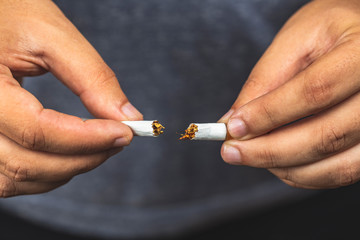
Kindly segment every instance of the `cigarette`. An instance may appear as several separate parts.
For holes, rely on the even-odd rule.
[[[187,129],[186,129],[184,134],[181,134],[180,140],[205,140],[222,141],[226,140],[227,134],[227,129],[225,124],[223,123],[191,123]]]
[[[163,133],[163,129],[165,129],[165,127],[160,124],[157,120],[147,120],[143,121],[122,121],[122,123],[130,127],[133,132],[135,136],[145,136],[156,137]]]
[[[135,136],[145,136],[156,137],[165,132],[162,130],[166,128],[162,125],[156,120],[145,120],[143,121],[123,121],[121,122],[131,128],[132,131]],[[88,120],[90,119],[84,118],[80,118],[84,121]]]

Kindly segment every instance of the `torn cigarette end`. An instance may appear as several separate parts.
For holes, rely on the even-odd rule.
[[[164,133],[165,132],[161,129],[165,129],[166,128],[162,125],[156,120],[154,120],[152,124],[153,132],[154,136],[159,136],[159,135]]]
[[[181,134],[181,136],[178,140],[207,140],[222,141],[226,140],[227,134],[227,129],[225,124],[223,123],[191,123],[187,129],[185,130],[185,134]]]
[[[166,128],[162,125],[156,120],[145,120],[143,121],[123,121],[121,122],[128,126],[129,126],[133,132],[135,136],[145,136],[156,137],[165,132],[161,129],[165,129]]]
[[[185,130],[185,134],[181,134],[181,138],[180,136],[179,140],[191,140],[195,138],[195,133],[198,132],[198,126],[195,124],[190,124],[188,128]]]

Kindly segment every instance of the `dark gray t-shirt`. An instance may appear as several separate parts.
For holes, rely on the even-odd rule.
[[[2,207],[23,217],[61,230],[100,236],[125,237],[154,236],[184,231],[235,216],[244,216],[286,200],[306,195],[308,191],[288,187],[265,170],[239,166],[230,166],[223,162],[220,156],[221,142],[179,142],[177,138],[190,122],[216,122],[231,106],[253,66],[260,57],[286,19],[307,1],[301,0],[134,0],[111,1],[80,0],[76,1],[55,1],[59,6],[93,45],[118,76],[120,84],[132,103],[143,113],[145,119],[157,119],[166,126],[166,133],[158,138],[135,137],[130,146],[95,170],[76,177],[65,186],[46,194],[17,197],[0,201]],[[82,117],[91,117],[78,99],[51,75],[42,76],[25,80],[25,88],[32,92],[48,108]]]

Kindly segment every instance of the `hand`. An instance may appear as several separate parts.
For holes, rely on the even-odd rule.
[[[241,164],[256,167],[266,168],[286,183],[292,186],[304,188],[333,188],[354,183],[360,179],[360,21],[360,0],[316,0],[303,7],[286,23],[255,67],[232,108],[220,121],[228,122],[228,130],[233,139],[225,142],[222,148],[222,156],[225,161],[232,164]]]
[[[48,0],[0,0],[0,136],[0,197],[46,192],[67,182],[75,175],[88,171],[96,167],[112,155],[118,152],[132,140],[132,131],[127,127],[118,120],[137,120],[142,118],[141,114],[131,105],[122,91],[115,76],[96,51],[52,2]],[[31,76],[43,74],[48,71],[52,73],[78,96],[93,115],[101,119],[83,121],[77,117],[64,114],[44,108],[34,96],[22,88],[18,80],[25,76]]]

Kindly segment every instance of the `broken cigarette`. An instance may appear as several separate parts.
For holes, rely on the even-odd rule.
[[[223,123],[191,123],[187,129],[186,129],[184,134],[181,134],[180,140],[207,140],[222,141],[226,140],[227,133],[227,129],[225,124]]]
[[[135,136],[147,136],[156,137],[163,133],[163,129],[165,129],[166,128],[162,125],[156,120],[144,120],[142,121],[123,121],[121,122],[129,127],[130,127],[133,132]],[[80,118],[84,121],[88,120],[90,119],[84,118]]]
[[[160,124],[157,120],[147,120],[143,121],[122,121],[122,123],[123,123],[131,128],[135,136],[145,136],[156,137],[163,133],[163,129],[165,129],[165,127]]]

